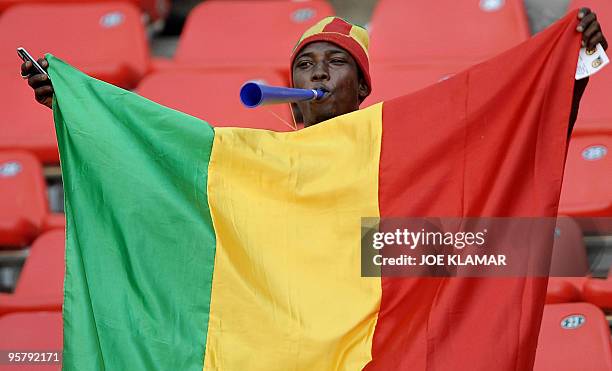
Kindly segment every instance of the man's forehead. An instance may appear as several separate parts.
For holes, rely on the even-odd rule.
[[[306,45],[298,54],[296,59],[303,55],[307,54],[318,53],[341,53],[345,54],[350,55],[345,49],[333,43],[328,42],[324,41],[316,41]]]

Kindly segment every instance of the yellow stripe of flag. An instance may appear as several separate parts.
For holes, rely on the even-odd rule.
[[[381,298],[381,278],[360,278],[360,218],[365,216],[378,217],[378,181],[382,120],[382,103],[297,132],[281,134],[251,129],[217,128],[209,168],[208,195],[217,241],[207,345],[204,370],[290,370],[361,369],[371,358],[372,340]]]

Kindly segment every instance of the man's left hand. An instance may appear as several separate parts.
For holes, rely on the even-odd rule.
[[[594,48],[599,43],[601,44],[604,50],[607,50],[608,44],[599,24],[596,14],[588,8],[581,8],[578,13],[579,24],[575,30],[582,33],[582,46],[588,48]]]

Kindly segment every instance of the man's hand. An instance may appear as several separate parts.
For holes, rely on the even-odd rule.
[[[608,44],[595,14],[588,8],[581,8],[578,13],[579,24],[575,30],[582,33],[582,46],[588,48],[594,48],[599,42],[605,51],[608,47]],[[576,81],[574,85],[572,104],[570,114],[568,133],[568,138],[571,134],[578,115],[580,101],[588,83],[589,77]]]
[[[35,98],[37,102],[46,106],[52,109],[53,95],[54,91],[51,82],[47,76],[38,72],[30,61],[26,61],[21,66],[21,74],[23,78],[27,77],[29,86],[34,90]],[[48,61],[44,58],[39,58],[37,61],[42,68],[46,71],[48,67]]]
[[[602,31],[596,15],[588,8],[581,8],[578,13],[579,24],[575,30],[582,33],[582,46],[588,48],[593,48],[600,42],[604,50],[607,50],[608,44],[606,39]]]

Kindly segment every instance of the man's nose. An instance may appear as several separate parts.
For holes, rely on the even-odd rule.
[[[311,78],[312,81],[317,81],[328,80],[329,78],[329,72],[327,67],[325,63],[318,63],[314,66]]]

